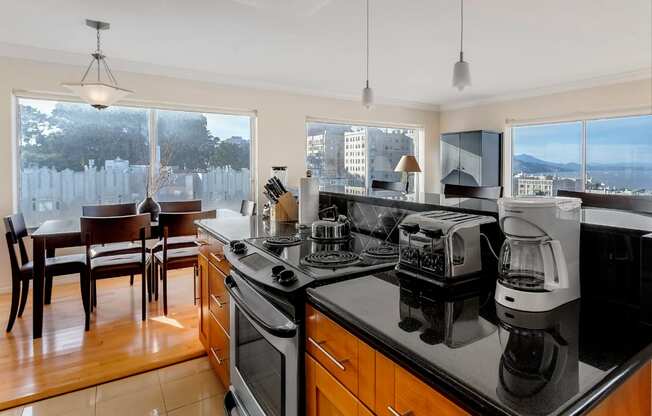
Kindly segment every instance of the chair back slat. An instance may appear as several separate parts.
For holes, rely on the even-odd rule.
[[[582,200],[582,206],[586,207],[631,211],[646,214],[652,214],[652,198],[638,195],[618,195],[562,190],[557,190],[557,196],[572,197],[578,198]]]
[[[13,245],[18,243],[21,260],[21,264],[26,264],[29,260],[29,258],[23,238],[27,237],[28,233],[23,214],[21,212],[13,215],[4,217],[5,230],[10,236],[12,240],[12,246],[10,247],[12,251],[14,250]]]
[[[20,268],[14,247],[15,243],[11,232],[6,232],[6,238],[9,254],[10,263],[12,274],[12,276],[17,277],[20,275]]]
[[[256,210],[256,205],[254,201],[246,200],[242,200],[241,202],[240,213],[244,216],[253,216]]]
[[[495,200],[499,199],[502,195],[503,190],[502,186],[471,186],[451,184],[444,184],[444,196],[449,197],[475,198]]]
[[[125,203],[123,204],[90,205],[82,206],[82,216],[89,217],[101,217],[122,216],[133,215],[137,214],[137,210],[136,203]]]
[[[379,180],[372,180],[371,189],[379,189],[397,191],[405,191],[405,184],[398,182],[394,182]]]
[[[161,213],[167,213],[190,212],[198,212],[202,210],[202,200],[190,200],[188,201],[160,201],[158,202],[161,209]]]
[[[167,236],[169,237],[197,235],[197,227],[194,221],[198,220],[212,218],[216,218],[216,210],[209,210],[211,211],[167,213],[163,212],[159,213],[159,226],[162,230],[167,231]]]
[[[144,230],[144,237],[149,238],[151,234],[151,217],[149,213],[132,215],[104,217],[80,217],[80,224],[81,234],[83,244],[87,246],[120,242],[136,241],[141,239],[141,230]]]

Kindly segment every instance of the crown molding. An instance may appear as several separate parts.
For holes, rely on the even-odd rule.
[[[637,70],[624,72],[610,75],[595,77],[574,81],[512,92],[479,99],[475,99],[449,102],[440,104],[440,111],[448,111],[480,106],[494,103],[556,94],[576,90],[642,80],[652,78],[652,67]]]
[[[245,88],[253,90],[259,90],[320,98],[324,98],[358,102],[361,97],[357,94],[352,94],[343,92],[319,90],[289,86],[266,81],[238,78],[210,72],[178,67],[172,67],[109,57],[112,69],[116,72],[130,73],[145,75],[152,75],[184,80],[204,82],[220,86]],[[48,63],[84,67],[88,65],[89,55],[0,42],[0,57],[11,58],[43,63]],[[376,101],[377,105],[395,106],[433,112],[439,112],[439,104],[419,102],[388,97],[377,97]]]

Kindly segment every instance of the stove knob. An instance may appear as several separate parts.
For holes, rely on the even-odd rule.
[[[288,286],[292,284],[297,280],[297,276],[295,274],[292,270],[285,270],[280,273],[280,274],[278,278],[279,285],[280,284],[284,286]]]
[[[276,278],[278,278],[281,273],[285,270],[285,267],[281,265],[277,265],[272,267],[272,276]]]
[[[232,252],[238,255],[244,254],[247,252],[247,248],[245,243],[241,241],[232,241],[230,244]]]

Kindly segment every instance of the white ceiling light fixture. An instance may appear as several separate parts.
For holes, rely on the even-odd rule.
[[[460,56],[459,61],[455,63],[454,67],[453,78],[453,86],[462,91],[466,87],[471,85],[471,79],[469,63],[464,61],[463,50],[463,42],[464,20],[464,0],[460,0],[461,2],[461,23],[460,46]]]
[[[369,20],[369,0],[365,0],[366,2],[366,39],[365,37],[366,45],[366,59],[365,63],[366,67],[366,79],[365,86],[362,91],[362,103],[365,108],[369,109],[373,108],[374,104],[374,95],[373,91],[370,86],[369,81]]]
[[[86,19],[86,25],[96,30],[96,34],[97,43],[95,52],[91,54],[92,59],[79,83],[63,83],[61,85],[76,94],[93,107],[99,110],[104,109],[108,107],[117,101],[133,93],[133,91],[119,87],[116,79],[112,73],[106,61],[106,56],[101,52],[100,37],[100,31],[110,29],[110,23]],[[87,78],[93,66],[96,66],[97,76],[95,80],[87,82]],[[104,70],[107,80],[106,82],[102,80],[101,71]]]

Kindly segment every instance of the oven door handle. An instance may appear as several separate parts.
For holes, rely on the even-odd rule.
[[[227,276],[224,281],[227,290],[232,299],[247,318],[261,326],[264,330],[274,336],[281,338],[293,338],[297,332],[297,326],[289,321],[287,324],[276,326],[271,325],[265,321],[265,319],[259,316],[246,302],[241,295],[236,282],[231,276]]]

